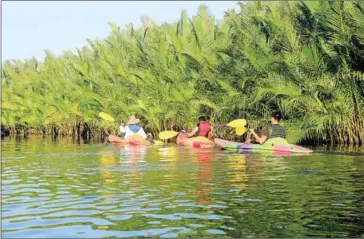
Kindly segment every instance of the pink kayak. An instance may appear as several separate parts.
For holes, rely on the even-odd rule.
[[[121,137],[114,135],[109,135],[108,140],[114,144],[123,145],[133,145],[148,146],[152,144],[147,140],[138,135],[133,135],[129,137],[127,138],[129,139],[122,139]]]
[[[215,143],[207,138],[203,137],[198,137],[188,138],[188,136],[186,134],[180,133],[177,138],[177,144],[183,146],[191,147],[196,148],[213,148],[215,145]]]

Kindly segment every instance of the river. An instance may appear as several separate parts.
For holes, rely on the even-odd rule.
[[[308,156],[290,156],[286,157],[261,154],[238,154],[215,149],[197,149],[183,148],[172,144],[145,148],[118,146],[96,142],[89,144],[74,144],[71,139],[64,138],[53,141],[47,138],[31,137],[27,140],[8,138],[2,140],[2,238],[45,238],[60,237],[64,238],[111,237],[211,237],[364,237],[364,153],[319,152]]]

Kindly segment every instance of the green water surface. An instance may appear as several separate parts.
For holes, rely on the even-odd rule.
[[[212,238],[223,237],[364,237],[364,153],[345,154],[320,152],[307,156],[293,156],[285,157],[261,154],[240,154],[213,149],[190,149],[171,145],[145,148],[118,146],[103,143],[77,144],[66,138],[54,141],[46,138],[31,137],[19,140],[7,138],[2,141],[2,193],[1,238],[44,238],[131,237],[208,237]]]

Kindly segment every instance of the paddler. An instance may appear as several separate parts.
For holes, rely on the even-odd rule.
[[[124,125],[122,122],[120,125],[120,131],[121,135],[126,134],[121,138],[126,139],[130,136],[136,134],[142,136],[142,138],[146,139],[147,137],[147,136],[144,130],[140,125],[140,120],[138,119],[133,115],[129,118],[128,125],[124,127]]]
[[[190,137],[194,136],[197,132],[199,137],[200,136],[205,137],[211,139],[212,137],[212,129],[211,125],[208,121],[207,117],[203,116],[201,116],[200,118],[199,116],[199,121],[196,125],[195,128],[190,132],[185,134],[189,137]]]
[[[282,114],[280,111],[276,111],[271,114],[271,126],[265,127],[263,131],[258,135],[253,129],[249,129],[250,133],[251,132],[255,139],[255,143],[263,144],[267,139],[276,138],[278,137],[286,139],[286,132],[285,128],[280,125],[280,123],[282,118]],[[247,144],[251,143],[251,139],[247,139],[245,143]]]

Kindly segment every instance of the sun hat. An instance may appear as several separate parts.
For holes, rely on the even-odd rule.
[[[133,114],[129,119],[128,123],[129,125],[132,124],[137,124],[141,121],[138,119],[137,119]]]

